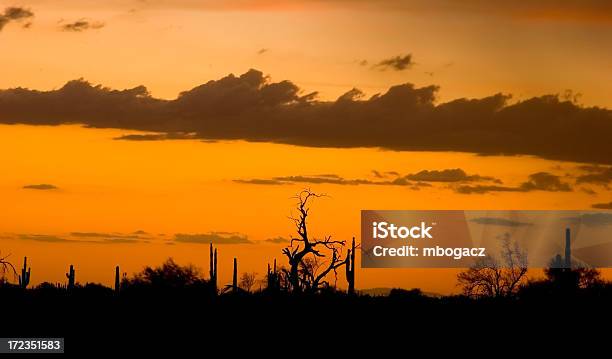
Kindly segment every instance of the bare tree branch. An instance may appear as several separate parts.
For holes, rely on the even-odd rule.
[[[342,249],[347,241],[339,240],[332,240],[331,235],[319,240],[309,238],[308,225],[308,217],[312,200],[326,195],[314,193],[309,189],[305,189],[293,198],[297,199],[297,206],[298,216],[289,216],[290,220],[294,223],[298,237],[292,237],[289,246],[283,249],[282,253],[288,258],[290,269],[284,271],[293,292],[316,292],[330,283],[325,280],[327,275],[336,270],[347,262],[341,258]]]

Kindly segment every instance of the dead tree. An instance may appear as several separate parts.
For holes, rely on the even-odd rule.
[[[241,274],[239,282],[239,287],[246,292],[251,292],[251,290],[255,284],[257,275],[257,273],[253,272],[245,272]]]
[[[499,259],[489,255],[476,261],[474,265],[465,271],[458,274],[458,281],[460,286],[462,286],[464,294],[471,297],[511,297],[515,295],[518,290],[521,283],[525,278],[528,270],[527,253],[520,248],[517,242],[511,243],[509,239],[503,239],[502,248]]]
[[[346,264],[347,260],[342,260],[342,250],[345,245],[345,241],[332,239],[330,235],[318,240],[309,237],[307,222],[312,199],[324,196],[304,189],[295,197],[298,201],[297,205],[298,215],[289,217],[294,222],[298,236],[292,238],[289,246],[282,251],[288,259],[290,268],[284,270],[289,283],[290,289],[293,293],[314,293],[319,291],[324,287],[328,287],[329,283],[326,279],[327,275],[332,273],[336,274],[337,269]]]
[[[13,264],[7,259],[11,254],[9,253],[8,255],[4,256],[0,256],[0,278],[4,281],[5,277],[7,271],[12,272],[13,276],[17,278],[17,271]]]

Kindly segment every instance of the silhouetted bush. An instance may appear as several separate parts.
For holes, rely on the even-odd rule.
[[[211,282],[206,280],[201,277],[199,270],[191,265],[180,266],[171,258],[158,267],[146,267],[140,272],[136,274],[131,278],[124,278],[121,283],[121,296],[128,297],[152,295],[167,297],[168,296],[203,295],[206,296],[212,296],[216,295],[214,286]],[[148,298],[155,299],[153,296]]]

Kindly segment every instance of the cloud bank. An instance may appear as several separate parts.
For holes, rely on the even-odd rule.
[[[409,83],[394,86],[384,93],[361,100],[361,91],[354,89],[334,101],[317,101],[314,93],[304,95],[292,81],[271,82],[261,71],[251,70],[240,76],[229,75],[216,81],[210,81],[180,94],[176,100],[154,99],[143,85],[122,91],[91,84],[84,80],[73,80],[56,90],[42,91],[19,88],[0,90],[0,123],[42,125],[81,124],[96,128],[115,128],[150,132],[150,139],[172,139],[187,134],[187,138],[214,140],[241,140],[278,143],[317,147],[373,147],[394,150],[429,151],[456,151],[492,155],[531,155],[549,159],[612,165],[612,110],[595,107],[584,107],[555,95],[541,96],[510,104],[508,95],[498,94],[478,99],[462,98],[444,103],[436,103],[437,86],[416,87]],[[140,135],[121,139],[144,139]]]
[[[383,172],[372,170],[372,178],[357,178],[349,179],[336,174],[278,176],[269,178],[236,179],[235,182],[244,184],[261,185],[315,184],[347,185],[351,186],[362,185],[395,186],[403,186],[417,191],[423,187],[432,187],[435,183],[448,185],[446,187],[460,194],[484,194],[494,192],[528,192],[535,191],[558,192],[573,192],[573,187],[570,183],[563,181],[561,177],[547,172],[531,173],[525,181],[516,186],[505,186],[500,179],[494,177],[475,174],[468,174],[460,168],[454,169],[432,170],[423,170],[412,174],[402,175],[395,171]]]
[[[493,177],[476,175],[469,175],[462,169],[457,168],[455,169],[433,170],[424,170],[414,174],[402,175],[395,171],[382,173],[376,170],[372,171],[373,179],[365,178],[359,178],[349,179],[336,174],[304,175],[298,175],[280,176],[269,178],[239,179],[233,180],[237,183],[263,185],[310,184],[322,184],[345,185],[353,186],[360,185],[406,186],[416,190],[422,187],[431,187],[430,182],[460,183],[473,182],[486,182],[501,183],[501,181]]]

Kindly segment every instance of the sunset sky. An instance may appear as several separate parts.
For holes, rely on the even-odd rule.
[[[329,196],[314,202],[310,233],[344,239],[359,235],[360,209],[612,209],[612,60],[612,4],[605,1],[534,1],[517,6],[514,1],[367,1],[247,1],[144,0],[128,1],[0,1],[0,197],[0,251],[18,265],[26,254],[32,267],[32,283],[64,281],[68,264],[75,264],[78,280],[112,284],[115,264],[129,274],[173,256],[179,263],[192,263],[204,269],[208,266],[208,242],[220,243],[220,282],[230,282],[232,258],[238,256],[240,271],[258,272],[260,280],[274,257],[284,264],[281,249],[294,230],[288,217],[296,201],[290,198],[305,186]],[[367,269],[358,271],[357,288],[420,287],[426,292],[456,292],[454,270]]]

